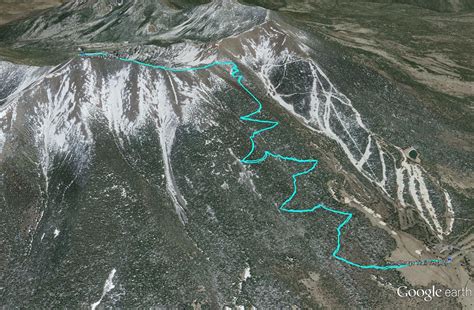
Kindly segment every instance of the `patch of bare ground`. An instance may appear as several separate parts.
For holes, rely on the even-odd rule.
[[[65,2],[65,0],[0,0],[0,25],[8,23],[17,19],[23,18],[37,11],[40,11],[52,7],[57,6]]]
[[[430,266],[415,266],[408,268],[400,269],[400,272],[407,282],[414,286],[420,286],[427,287],[430,285],[438,283],[450,289],[467,289],[474,290],[474,285],[464,264],[462,256],[453,256],[453,261],[449,264],[445,266],[436,265]],[[394,236],[398,246],[389,259],[392,261],[428,259],[432,257],[423,243],[412,236],[403,232],[399,232],[397,236]],[[461,296],[457,298],[462,305],[464,309],[472,309],[474,305],[474,297],[470,296]]]

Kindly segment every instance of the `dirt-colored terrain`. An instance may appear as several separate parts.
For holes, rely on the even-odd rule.
[[[412,6],[395,4],[391,5],[370,3],[346,3],[328,10],[315,11],[303,22],[315,31],[324,34],[327,38],[360,51],[361,61],[375,68],[393,78],[393,70],[399,70],[398,74],[428,87],[436,92],[448,94],[460,98],[471,97],[474,93],[473,72],[472,68],[473,60],[470,52],[474,46],[472,26],[474,19],[474,13],[470,12],[454,14],[447,14]],[[283,10],[296,14],[301,13],[288,7]]]
[[[62,0],[4,0],[0,0],[0,24],[5,24],[14,20],[25,17],[37,11],[43,10],[51,7],[59,5],[66,1]]]

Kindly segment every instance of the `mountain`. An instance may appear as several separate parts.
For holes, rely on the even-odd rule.
[[[211,39],[217,39],[241,32],[258,23],[262,22],[266,16],[266,11],[260,8],[243,6],[231,0],[219,1],[183,9],[179,9],[171,3],[150,0],[140,1],[122,1],[108,0],[106,1],[70,1],[56,9],[36,17],[31,18],[19,24],[12,24],[3,28],[0,38],[5,41],[11,40],[20,43],[24,41],[29,44],[48,45],[47,42],[60,43],[61,47],[96,42],[145,43],[190,40],[204,41]]]
[[[472,171],[468,148],[453,148],[445,137],[463,132],[401,83],[358,61],[351,49],[335,43],[275,11],[228,0],[199,3],[159,1],[86,1],[71,1],[36,16],[0,27],[0,78],[0,115],[1,269],[0,304],[5,307],[46,308],[108,307],[251,308],[344,308],[357,307],[390,309],[413,306],[424,308],[461,308],[467,301],[444,297],[427,304],[421,299],[401,299],[393,292],[402,285],[420,286],[434,282],[443,287],[460,287],[472,280],[468,250],[471,244],[472,188],[452,181],[438,167]],[[436,263],[404,268],[374,268],[370,266],[397,266],[407,261],[413,263],[431,261]],[[321,204],[327,207],[308,212],[284,212],[283,203],[291,210],[304,211]],[[258,110],[258,102],[262,102],[262,111],[251,116],[261,121],[249,121],[248,114]],[[310,171],[310,160],[317,159],[317,167]],[[457,265],[443,265],[448,259]]]

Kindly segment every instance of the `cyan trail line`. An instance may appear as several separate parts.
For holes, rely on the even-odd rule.
[[[263,156],[257,159],[249,159],[254,153],[256,146],[254,141],[257,136],[266,131],[272,130],[279,125],[278,121],[256,119],[252,117],[261,113],[263,106],[261,102],[243,83],[243,77],[236,63],[232,61],[215,61],[209,64],[201,66],[185,68],[174,68],[146,63],[133,59],[115,56],[106,52],[84,52],[79,54],[80,57],[108,57],[135,64],[156,69],[172,72],[185,72],[203,70],[218,66],[230,66],[230,75],[236,80],[238,84],[253,100],[257,105],[257,109],[250,113],[239,117],[241,120],[256,123],[268,125],[268,126],[253,132],[250,136],[251,149],[240,161],[245,164],[259,164],[265,161],[269,157],[285,161],[308,164],[311,164],[310,168],[292,175],[293,183],[293,191],[289,197],[278,207],[280,211],[291,213],[311,213],[321,209],[339,215],[345,216],[345,219],[341,222],[337,228],[337,245],[332,254],[334,258],[349,265],[363,269],[376,269],[380,270],[399,269],[417,265],[422,265],[432,263],[441,263],[443,260],[433,259],[408,262],[403,264],[381,265],[362,265],[338,256],[341,246],[341,229],[353,218],[353,213],[336,210],[328,207],[321,203],[307,209],[291,209],[287,207],[297,193],[297,178],[313,171],[318,166],[318,160],[314,159],[300,159],[273,153],[269,151],[265,151]]]

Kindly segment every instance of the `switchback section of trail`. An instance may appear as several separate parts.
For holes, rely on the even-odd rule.
[[[124,57],[118,57],[106,52],[92,52],[90,53],[80,53],[79,57],[102,57],[116,59],[121,61],[152,68],[176,73],[203,70],[218,66],[226,67],[230,67],[229,73],[236,81],[241,89],[245,91],[256,104],[257,107],[253,112],[239,117],[241,120],[265,125],[265,127],[255,131],[249,137],[251,147],[249,151],[240,161],[244,164],[260,164],[270,157],[281,161],[285,161],[310,165],[310,168],[303,170],[292,175],[293,185],[293,190],[291,194],[279,207],[279,211],[290,213],[304,213],[329,212],[344,217],[344,219],[338,226],[336,230],[337,234],[337,245],[332,254],[335,259],[355,267],[362,269],[373,269],[382,270],[399,269],[417,265],[434,264],[440,264],[444,261],[437,259],[414,261],[401,264],[375,265],[370,264],[366,265],[353,262],[338,255],[341,248],[341,242],[342,228],[354,217],[352,213],[338,210],[328,207],[321,203],[317,204],[310,208],[304,209],[293,209],[287,207],[297,193],[297,179],[315,170],[318,164],[318,160],[314,159],[301,159],[294,157],[285,156],[267,151],[258,159],[250,159],[256,150],[255,138],[263,132],[272,130],[279,125],[279,122],[271,120],[264,120],[253,117],[261,113],[263,106],[261,102],[243,83],[244,77],[240,71],[237,64],[232,61],[216,61],[206,65],[186,68],[174,68],[142,62],[137,60]]]

